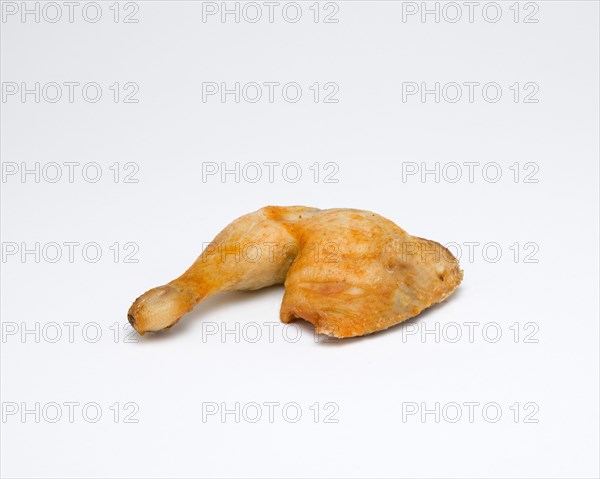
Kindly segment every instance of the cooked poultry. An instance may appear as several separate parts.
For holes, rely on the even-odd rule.
[[[382,330],[415,316],[428,307],[443,300],[456,289],[463,277],[458,261],[448,250],[436,242],[411,236],[392,222],[372,212],[352,209],[336,209],[322,210],[302,206],[284,207],[269,206],[239,218],[226,227],[206,248],[190,268],[177,279],[146,292],[135,301],[128,312],[129,321],[139,334],[169,328],[201,301],[218,292],[229,291],[253,290],[276,284],[285,283],[285,292],[280,312],[281,321],[286,323],[302,318],[315,326],[316,332],[340,338],[359,336]]]

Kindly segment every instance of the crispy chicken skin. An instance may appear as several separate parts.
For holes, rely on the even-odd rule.
[[[248,290],[284,283],[285,291],[280,312],[281,321],[287,323],[300,318],[312,323],[318,333],[340,338],[360,336],[382,330],[415,316],[428,307],[443,300],[455,290],[464,276],[457,260],[448,250],[436,242],[411,236],[392,222],[372,212],[352,209],[336,209],[322,210],[302,206],[282,207],[268,206],[235,220],[222,231],[183,275],[167,284],[147,291],[134,302],[128,313],[129,322],[141,334],[170,327],[202,300],[218,292]]]

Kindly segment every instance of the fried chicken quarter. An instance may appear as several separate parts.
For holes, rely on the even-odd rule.
[[[128,313],[129,322],[141,334],[169,328],[201,301],[218,292],[252,290],[276,284],[285,283],[285,291],[280,311],[281,322],[288,323],[297,319],[303,319],[313,324],[318,333],[340,338],[360,336],[383,330],[417,315],[426,308],[447,298],[461,282],[463,273],[456,258],[443,246],[433,241],[411,236],[391,221],[371,212],[353,209],[319,209],[299,206],[285,207],[269,206],[239,218],[226,227],[203,252],[190,268],[178,278],[164,285],[147,291],[134,302]]]

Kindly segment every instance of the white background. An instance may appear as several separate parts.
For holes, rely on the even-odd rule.
[[[6,96],[1,104],[2,164],[97,163],[104,169],[100,182],[88,183],[78,170],[73,183],[12,175],[2,179],[2,243],[31,247],[36,243],[95,242],[102,246],[103,258],[92,264],[77,251],[72,263],[64,255],[57,263],[18,254],[2,258],[2,407],[71,402],[100,404],[103,416],[96,424],[84,420],[79,408],[72,423],[64,416],[56,423],[19,412],[2,418],[2,477],[598,477],[598,335],[598,2],[540,1],[534,23],[515,22],[511,2],[501,2],[503,18],[492,24],[476,9],[473,23],[464,17],[456,23],[415,15],[403,19],[403,2],[340,1],[335,23],[314,22],[312,2],[302,3],[302,20],[290,24],[277,9],[274,22],[203,18],[201,2],[138,2],[137,23],[114,22],[111,2],[101,2],[103,18],[95,24],[85,20],[78,9],[73,22],[21,21],[19,14],[2,19],[2,83],[97,82],[104,96],[93,104],[76,95],[73,102]],[[332,343],[315,337],[309,325],[276,326],[283,287],[218,296],[201,305],[168,333],[137,338],[126,322],[126,310],[138,295],[181,274],[222,227],[237,217],[266,205],[294,205],[369,209],[387,217],[414,235],[460,245],[465,279],[454,297],[409,323],[369,337]],[[218,94],[202,101],[202,82],[261,82],[300,83],[304,97],[292,104],[277,95],[274,102],[220,101]],[[212,176],[202,182],[202,163],[298,162],[304,176],[294,184],[277,173],[273,182]],[[478,89],[474,101],[409,97],[402,101],[403,83],[498,82],[504,94],[496,104],[484,99]],[[232,415],[202,417],[203,403],[250,403],[298,403],[304,415],[293,424],[277,408],[273,423],[263,416],[256,424]],[[488,422],[478,408],[472,423],[464,416],[454,424],[445,416],[402,416],[407,403],[443,406],[450,402],[498,403],[504,413],[497,423]],[[402,178],[406,162],[436,164],[478,162],[474,180],[447,181],[450,175]],[[110,84],[136,82],[138,103],[113,102]],[[338,103],[313,102],[310,84],[336,82]],[[110,164],[137,163],[137,183],[114,182]],[[537,83],[536,103],[515,102],[511,84]],[[337,163],[336,183],[315,182],[311,164]],[[537,164],[536,183],[515,182],[511,165]],[[453,344],[449,334],[419,334],[456,322],[464,336]],[[499,163],[503,176],[495,184],[482,176],[482,164]],[[482,253],[482,245],[497,242],[503,255],[496,263]],[[129,402],[137,403],[136,423],[124,423],[122,407]],[[137,243],[136,263],[123,262],[123,243]],[[523,421],[523,404],[535,402],[537,423]],[[337,423],[323,421],[324,403],[335,402]],[[496,343],[481,333],[490,322],[503,333]],[[94,343],[81,333],[89,323],[103,335]],[[524,243],[534,243],[536,262],[524,262]],[[56,322],[63,337],[52,343],[55,332],[43,326]],[[117,401],[122,412],[116,424],[110,408]],[[116,242],[122,246],[118,263],[109,247]],[[318,402],[322,413],[315,424],[311,405]],[[255,323],[263,337],[252,343],[256,331],[243,327]],[[464,243],[480,243],[471,259]],[[536,342],[525,342],[522,334],[534,329]],[[470,342],[466,322],[479,324]],[[521,413],[516,424],[511,406],[518,401]],[[68,322],[76,323],[73,342],[68,339]],[[221,336],[226,326],[240,333]],[[40,336],[21,332],[38,327]],[[516,343],[513,326],[522,332]]]

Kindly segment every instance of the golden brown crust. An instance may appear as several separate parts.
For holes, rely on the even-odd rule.
[[[385,329],[416,315],[431,305],[443,300],[454,291],[463,278],[457,259],[447,249],[433,241],[411,236],[392,222],[372,212],[350,209],[321,210],[299,206],[287,207],[268,206],[238,219],[222,231],[188,270],[180,277],[166,285],[149,291],[136,300],[130,309],[128,317],[138,332],[156,331],[171,326],[203,299],[219,291],[248,290],[285,282],[285,292],[280,313],[283,323],[301,318],[313,324],[317,332],[341,338],[364,335]]]

